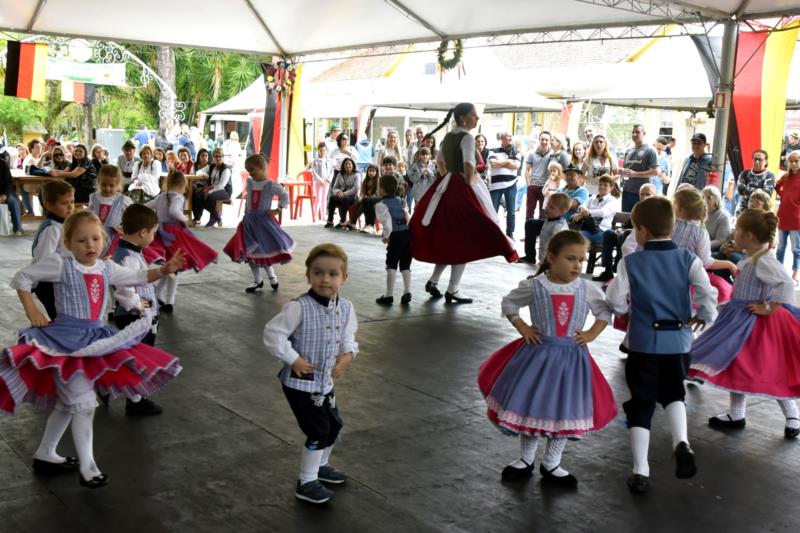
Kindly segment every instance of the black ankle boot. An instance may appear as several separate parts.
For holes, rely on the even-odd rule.
[[[471,298],[462,297],[458,296],[457,291],[453,293],[447,292],[446,291],[444,295],[446,303],[468,304],[473,303],[473,299]]]
[[[437,299],[443,297],[442,293],[438,290],[437,285],[428,280],[425,286],[425,291],[429,293],[431,297]]]

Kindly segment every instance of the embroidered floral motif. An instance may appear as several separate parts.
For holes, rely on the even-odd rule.
[[[93,278],[91,282],[90,287],[90,296],[92,304],[96,304],[100,301],[101,290],[99,282],[97,278]]]
[[[313,403],[316,407],[322,407],[324,403],[325,397],[323,394],[311,394],[311,399]]]
[[[561,302],[558,307],[557,315],[557,319],[559,323],[559,325],[564,326],[568,323],[569,319],[570,312],[569,311],[569,307],[566,302]]]

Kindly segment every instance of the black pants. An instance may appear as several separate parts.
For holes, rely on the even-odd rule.
[[[336,406],[334,390],[325,395],[318,393],[310,393],[283,386],[283,391],[301,429],[307,438],[304,446],[312,451],[326,448],[334,444],[343,425]]]
[[[333,222],[334,210],[338,208],[340,223],[344,224],[347,219],[347,215],[349,208],[355,203],[355,198],[351,196],[346,196],[338,197],[335,195],[331,195],[328,201],[328,218],[327,222],[331,223]]]
[[[376,218],[375,207],[383,198],[375,196],[364,198],[357,202],[355,206],[353,218],[350,223],[352,223],[358,219],[362,213],[364,216],[366,226],[374,226]]]
[[[193,184],[192,197],[192,212],[194,220],[200,220],[202,217],[203,211],[205,207],[205,200],[202,188],[207,185],[207,181],[203,180],[202,182],[195,181]]]
[[[606,230],[603,235],[601,258],[601,263],[605,271],[610,272],[616,271],[617,265],[622,257],[622,245],[632,230],[626,230],[619,234],[613,230]],[[614,254],[616,250],[616,259]]]
[[[115,325],[120,331],[140,318],[138,315],[127,314],[125,315],[119,315],[113,314],[113,321]],[[154,346],[155,344],[156,334],[151,330],[142,340],[141,342],[150,346]],[[154,323],[158,320],[155,317]]]
[[[397,231],[390,234],[386,257],[386,266],[387,270],[397,270],[399,265],[399,271],[410,270],[411,260],[412,262],[411,245],[411,233],[410,230]]]
[[[623,408],[626,413],[629,427],[642,427],[649,430],[656,403],[660,403],[664,407],[676,401],[684,401],[685,395],[684,381],[691,362],[690,354],[652,354],[637,352],[630,352],[626,361],[625,370],[626,381],[632,396],[630,400],[623,403]]]
[[[525,233],[525,256],[532,261],[536,261],[537,256],[536,247],[537,242],[543,228],[545,221],[544,219],[535,218],[531,218],[526,220],[524,229]]]
[[[39,282],[36,287],[32,291],[43,305],[50,320],[55,320],[57,313],[55,305],[54,290],[53,282]]]

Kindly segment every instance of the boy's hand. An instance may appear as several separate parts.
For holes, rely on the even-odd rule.
[[[313,372],[316,366],[312,364],[307,360],[301,356],[299,356],[292,365],[292,372],[294,375],[299,377],[305,374],[308,374]]]
[[[343,376],[349,368],[353,360],[353,356],[352,352],[348,352],[348,353],[338,356],[336,363],[331,373],[332,377],[337,379]]]
[[[185,257],[182,250],[178,250],[162,268],[161,271],[162,274],[169,274],[174,273],[180,271],[183,267],[185,263]]]
[[[44,315],[36,308],[26,312],[26,314],[30,322],[33,327],[47,327],[49,324],[49,319]]]
[[[694,332],[702,331],[705,328],[706,322],[698,317],[694,316],[688,321],[688,325],[691,327]]]

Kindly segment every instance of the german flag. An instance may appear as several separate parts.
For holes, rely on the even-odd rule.
[[[96,93],[94,84],[87,84],[78,82],[62,81],[61,84],[61,100],[81,104],[93,104],[95,100],[95,95]]]
[[[48,45],[36,43],[23,43],[15,41],[8,42],[4,95],[43,101],[45,101],[45,77],[48,52]]]

